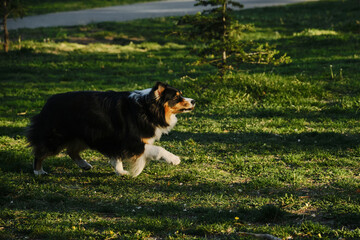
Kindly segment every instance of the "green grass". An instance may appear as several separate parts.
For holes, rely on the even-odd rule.
[[[177,18],[165,18],[124,23],[103,23],[71,28],[49,28],[15,31],[10,33],[14,41],[9,54],[0,54],[0,239],[7,239],[181,239],[226,239],[253,238],[240,232],[267,233],[281,238],[306,239],[360,239],[360,136],[360,102],[359,65],[360,61],[359,6],[356,1],[321,1],[297,5],[241,11],[237,17],[242,23],[254,23],[258,31],[247,33],[242,37],[275,44],[294,59],[291,64],[277,67],[269,66],[242,65],[239,70],[228,74],[220,81],[215,75],[216,70],[208,66],[193,66],[196,59],[190,52],[194,45],[171,35],[176,29]],[[180,115],[178,124],[170,134],[157,143],[181,157],[183,161],[178,167],[152,161],[138,178],[117,177],[104,156],[92,151],[86,151],[83,155],[94,167],[90,172],[83,172],[64,154],[46,159],[44,168],[51,174],[36,178],[32,173],[32,155],[24,136],[24,130],[32,116],[39,112],[48,97],[56,93],[78,90],[132,90],[151,87],[157,81],[165,81],[183,90],[184,95],[197,100],[197,108],[193,113]]]
[[[44,14],[53,12],[70,11],[86,9],[92,8],[103,7],[114,6],[118,5],[131,4],[145,2],[156,1],[154,0],[22,0],[22,4],[26,7],[26,15],[31,15]]]

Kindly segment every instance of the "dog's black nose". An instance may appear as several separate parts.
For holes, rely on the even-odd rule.
[[[196,101],[195,100],[191,100],[191,104],[194,105],[195,105]]]

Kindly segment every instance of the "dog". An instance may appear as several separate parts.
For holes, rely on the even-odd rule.
[[[184,98],[181,91],[165,83],[157,82],[155,86],[148,89],[129,92],[102,91],[82,91],[57,94],[50,97],[39,114],[32,118],[26,134],[29,144],[33,149],[35,159],[33,165],[35,175],[48,174],[43,170],[42,163],[47,157],[56,155],[61,151],[65,149],[72,160],[81,168],[88,171],[93,167],[85,160],[80,157],[80,153],[87,149],[92,149],[97,151],[109,158],[112,165],[118,175],[129,175],[136,177],[142,172],[147,162],[151,160],[165,161],[170,164],[176,165],[180,164],[180,158],[161,147],[153,145],[155,141],[160,139],[162,134],[167,134],[177,123],[177,114],[193,111],[195,104],[195,99]],[[123,162],[129,164],[129,171],[123,169]]]

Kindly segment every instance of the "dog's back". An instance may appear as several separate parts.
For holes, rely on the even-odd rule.
[[[28,130],[27,135],[30,145],[34,147],[35,151],[42,152],[46,155],[55,155],[69,144],[75,141],[81,141],[89,147],[95,149],[108,156],[117,155],[120,150],[121,146],[126,145],[125,137],[131,133],[137,132],[134,122],[136,117],[129,113],[136,111],[137,106],[127,100],[128,92],[71,92],[52,96],[47,102],[40,113],[34,117]],[[119,148],[112,147],[115,143]]]

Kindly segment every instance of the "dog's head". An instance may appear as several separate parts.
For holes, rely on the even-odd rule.
[[[166,122],[169,124],[170,122],[171,115],[181,113],[189,112],[193,110],[195,106],[195,99],[187,98],[183,96],[181,91],[164,83],[157,82],[155,86],[151,89],[156,102],[161,105],[164,110]]]

